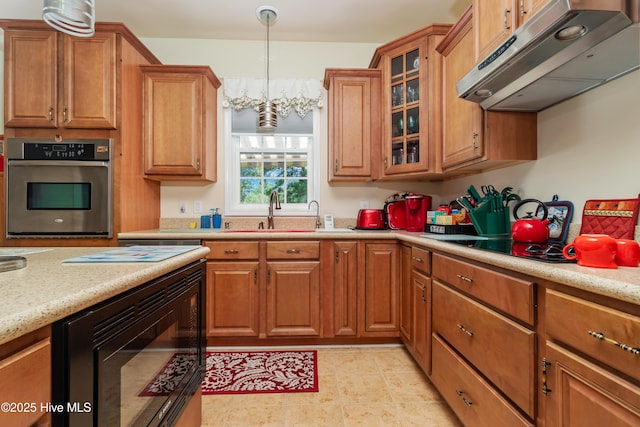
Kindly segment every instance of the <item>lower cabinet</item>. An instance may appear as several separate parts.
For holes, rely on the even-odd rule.
[[[0,401],[3,405],[0,415],[0,426],[43,426],[50,425],[50,413],[43,411],[41,406],[52,401],[51,396],[51,345],[49,328],[44,328],[0,346]]]
[[[551,289],[546,289],[544,314],[547,334],[542,363],[542,389],[545,406],[545,422],[548,427],[564,426],[569,427],[599,426],[628,427],[640,425],[640,348],[637,341],[640,336],[640,313],[636,307],[630,307],[628,312]]]
[[[399,332],[399,307],[400,251],[398,243],[374,243],[363,241],[364,262],[363,266],[364,272],[364,299],[363,303],[364,309],[361,336],[397,337]]]
[[[467,425],[486,425],[523,426],[532,425],[537,416],[536,395],[536,378],[537,336],[535,332],[535,317],[531,316],[531,323],[523,322],[519,318],[529,319],[527,307],[535,307],[533,290],[536,284],[513,274],[442,254],[433,254],[432,312],[433,337],[432,366],[432,376],[435,384],[461,420]]]
[[[267,262],[266,302],[266,336],[319,336],[321,331],[320,322],[321,317],[320,308],[320,261],[290,261],[286,262]]]
[[[358,241],[334,241],[332,244],[333,266],[332,270],[333,284],[333,334],[338,337],[356,337],[358,330],[358,304],[357,300],[358,290],[358,273],[359,269],[358,264]]]

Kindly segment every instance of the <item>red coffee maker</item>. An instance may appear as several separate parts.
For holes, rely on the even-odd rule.
[[[431,209],[431,196],[411,193],[405,197],[406,219],[406,230],[413,232],[420,232],[424,231],[425,223],[426,223],[427,211]]]

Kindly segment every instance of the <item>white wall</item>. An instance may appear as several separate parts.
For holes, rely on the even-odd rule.
[[[640,71],[636,71],[598,88],[538,113],[538,161],[447,182],[442,186],[443,198],[453,198],[464,193],[470,184],[476,185],[492,184],[499,189],[509,185],[515,187],[515,192],[524,197],[531,197],[546,201],[550,200],[554,194],[558,194],[560,199],[572,201],[575,208],[573,222],[580,223],[584,202],[589,199],[636,198],[640,191]]]

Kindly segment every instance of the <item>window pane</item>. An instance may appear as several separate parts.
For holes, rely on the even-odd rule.
[[[284,177],[284,153],[274,153],[265,155],[264,166],[264,177]]]
[[[287,179],[286,203],[307,203],[307,195],[308,181],[305,179]]]
[[[302,154],[300,155],[287,155],[287,160],[286,177],[307,177],[308,173],[308,169],[307,154]]]
[[[282,201],[282,197],[284,184],[284,179],[264,179],[264,199],[263,203],[269,203],[269,196],[273,190],[277,190],[280,195],[280,201]]]
[[[240,178],[240,202],[243,204],[262,204],[263,202],[261,195],[261,179],[246,179]]]
[[[286,148],[289,149],[299,150],[303,150],[307,151],[310,147],[312,137],[302,136],[296,136],[294,137],[288,137],[286,141]]]
[[[256,154],[252,153],[241,153],[240,156],[241,161],[240,164],[240,177],[262,177],[262,154],[260,153]]]
[[[261,144],[261,140],[259,136],[253,135],[241,135],[236,137],[239,145],[241,149],[259,149]]]

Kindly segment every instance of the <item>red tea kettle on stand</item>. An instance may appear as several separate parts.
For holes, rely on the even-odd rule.
[[[511,229],[512,238],[515,242],[538,243],[546,243],[549,238],[549,228],[547,227],[554,219],[548,219],[548,209],[544,203],[536,199],[523,199],[514,206],[514,211],[513,215],[516,220]],[[528,212],[525,217],[519,218],[517,212],[520,207],[528,203],[536,203],[542,208],[543,218],[534,217],[532,212]]]

